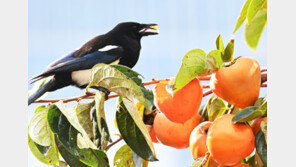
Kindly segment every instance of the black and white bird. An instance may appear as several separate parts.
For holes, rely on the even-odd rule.
[[[97,36],[86,43],[79,49],[55,61],[49,65],[46,71],[33,78],[34,82],[47,77],[52,76],[54,77],[42,86],[28,98],[28,106],[47,92],[51,92],[64,87],[71,85],[81,88],[85,88],[89,83],[91,72],[91,68],[98,63],[113,64],[118,64],[127,66],[131,68],[134,67],[138,60],[141,48],[141,38],[145,36],[154,35],[158,34],[158,29],[157,24],[142,24],[134,22],[125,22],[119,24],[109,32],[105,34]]]

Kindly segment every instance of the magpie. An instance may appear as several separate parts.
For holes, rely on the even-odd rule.
[[[158,34],[158,29],[157,24],[142,24],[135,22],[124,22],[118,24],[110,31],[105,34],[97,36],[87,42],[78,49],[63,57],[55,61],[48,66],[46,71],[37,76],[32,78],[33,82],[52,76],[52,78],[28,98],[28,106],[47,92],[51,92],[64,87],[72,85],[82,89],[86,87],[89,83],[91,72],[91,68],[98,63],[113,64],[118,64],[127,66],[132,69],[138,61],[141,48],[141,38],[145,36],[154,35]],[[104,88],[100,87],[95,88],[104,91]]]

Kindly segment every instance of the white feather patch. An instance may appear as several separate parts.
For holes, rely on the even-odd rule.
[[[73,71],[71,75],[72,80],[80,86],[82,86],[88,84],[89,84],[91,73],[91,69],[86,69],[88,70]]]
[[[72,80],[80,86],[82,86],[88,84],[89,84],[89,83],[91,76],[91,69],[87,69],[85,70],[73,71],[71,75]],[[119,59],[115,61],[111,63],[110,64],[110,65],[114,65],[118,64],[120,60]]]
[[[104,47],[97,50],[103,52],[111,50],[117,48],[119,48],[119,46],[113,45],[108,45]]]

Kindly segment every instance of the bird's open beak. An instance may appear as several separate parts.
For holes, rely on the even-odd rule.
[[[139,33],[143,36],[154,35],[160,34],[159,33],[159,29],[157,25],[158,24],[143,24],[143,28],[141,29]]]

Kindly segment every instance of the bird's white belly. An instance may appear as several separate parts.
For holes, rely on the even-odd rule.
[[[84,85],[89,84],[90,79],[91,75],[91,69],[86,69],[88,70],[84,70],[76,71],[72,72],[71,76],[73,81],[79,85],[79,86],[83,86]]]

